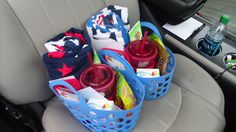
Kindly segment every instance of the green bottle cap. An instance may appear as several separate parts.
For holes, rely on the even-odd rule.
[[[227,15],[222,15],[220,18],[220,22],[226,25],[227,24],[229,23],[230,19],[231,18]]]

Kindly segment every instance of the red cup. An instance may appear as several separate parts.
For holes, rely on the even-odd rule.
[[[125,50],[129,57],[130,61],[130,63],[135,70],[137,69],[135,68],[154,68],[155,66],[156,61],[158,57],[159,51],[156,45],[156,42],[151,40],[152,39],[147,38],[144,42],[143,47],[142,44],[141,44],[143,40],[138,40],[130,42],[127,46]]]
[[[94,65],[89,67],[82,72],[80,76],[80,82],[82,86],[83,87],[87,87],[89,86],[96,90],[96,91],[100,93],[104,93],[105,94],[105,98],[110,99],[108,100],[113,100],[115,96],[116,90],[116,76],[114,70],[110,67],[107,66],[103,64],[94,64]]]

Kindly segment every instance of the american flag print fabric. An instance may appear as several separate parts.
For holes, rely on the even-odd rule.
[[[129,43],[129,39],[128,32],[130,29],[130,25],[128,19],[128,9],[125,7],[118,6],[114,5],[110,5],[99,12],[88,20],[86,25],[87,31],[89,35],[92,42],[93,47],[95,50],[99,50],[103,48],[110,48],[124,51],[124,46]]]
[[[71,28],[71,29],[63,33],[62,33],[51,39],[44,45],[48,51],[47,53],[43,55],[43,59],[49,74],[50,78],[52,80],[65,77],[68,76],[72,75],[76,76],[74,77],[78,79],[82,71],[86,69],[90,64],[87,56],[88,52],[92,54],[93,54],[93,50],[91,44],[90,39],[87,34],[87,33],[81,30],[75,28]]]

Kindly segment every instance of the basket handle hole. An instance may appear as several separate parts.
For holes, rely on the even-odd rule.
[[[126,123],[127,124],[131,123],[131,120],[127,120]]]
[[[119,123],[124,121],[124,119],[123,118],[119,118],[118,117],[117,122],[119,122]]]
[[[158,94],[161,90],[161,88],[158,88],[157,90]]]
[[[131,112],[130,112],[126,114],[126,117],[129,118],[134,114]]]
[[[118,125],[117,128],[122,128],[124,126],[122,125]]]
[[[88,123],[86,121],[82,121],[82,123],[86,125]]]
[[[167,83],[163,85],[165,86],[163,87],[167,87],[168,83]]]
[[[159,82],[158,87],[160,87],[164,84],[162,83],[160,83]]]
[[[88,120],[85,121],[89,124],[90,124],[92,123]]]
[[[115,122],[110,122],[110,126],[114,126],[115,124]]]
[[[168,81],[170,79],[169,75],[165,80],[166,81]]]
[[[166,89],[164,89],[163,92],[164,93],[168,90]]]

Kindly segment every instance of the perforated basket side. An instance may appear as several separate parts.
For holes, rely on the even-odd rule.
[[[131,77],[133,78],[128,79],[129,80],[128,82],[132,89],[135,96],[137,100],[137,106],[132,109],[128,110],[117,110],[119,111],[111,110],[112,111],[104,110],[100,110],[94,109],[88,106],[81,96],[78,93],[71,85],[66,82],[62,80],[57,80],[49,82],[49,85],[51,89],[59,99],[66,107],[75,118],[85,126],[91,130],[94,131],[103,131],[101,132],[108,131],[118,131],[122,132],[127,131],[131,131],[135,126],[138,120],[139,115],[144,98],[145,92],[144,94],[144,89],[142,84],[137,78]],[[57,94],[57,93],[54,89],[54,87],[59,85],[60,86],[64,86],[71,90],[78,98],[79,102],[70,101],[64,98]],[[125,77],[129,78],[129,76]]]
[[[144,84],[145,92],[145,99],[158,99],[164,96],[169,90],[169,89],[173,76],[176,63],[175,57],[173,53],[167,47],[167,51],[168,51],[170,55],[168,59],[168,62],[166,68],[166,74],[159,77],[151,78],[144,78],[137,76],[142,83]]]

